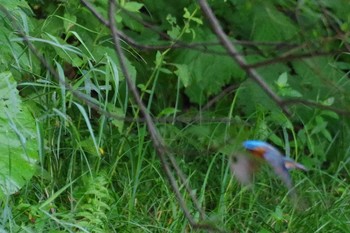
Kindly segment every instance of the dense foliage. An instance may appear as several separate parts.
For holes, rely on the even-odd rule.
[[[226,51],[211,28],[197,1],[182,0],[174,1],[154,0],[132,1],[119,0],[114,17],[127,61],[126,67],[170,152],[174,154],[178,165],[186,175],[206,215],[205,222],[212,226],[236,232],[349,232],[349,182],[350,100],[349,64],[350,4],[345,0],[292,1],[286,0],[213,0],[208,2],[229,38],[241,54],[274,92],[283,99],[291,114],[285,113],[247,73]],[[114,49],[111,30],[99,20],[81,0],[1,0],[0,5],[0,71],[0,101],[1,139],[0,174],[1,232],[188,232],[196,229],[188,223],[164,173],[138,105],[129,89],[120,62],[120,55]],[[270,142],[311,170],[307,173],[293,173],[297,191],[303,200],[296,205],[288,199],[287,190],[267,169],[258,174],[253,191],[242,187],[230,175],[228,158],[235,150],[241,150],[241,142],[247,139],[258,139]],[[108,0],[88,2],[108,24]],[[201,219],[188,194],[179,179],[181,193],[196,220]]]

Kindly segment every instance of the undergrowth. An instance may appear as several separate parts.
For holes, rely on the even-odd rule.
[[[165,41],[148,27],[143,27],[137,19],[154,20],[168,37],[188,43],[207,43],[213,53],[209,53],[204,45],[203,50],[190,48],[175,50],[172,43],[167,49],[154,51],[138,51],[123,40],[123,48],[127,55],[127,68],[148,110],[154,118],[158,129],[178,165],[186,176],[206,217],[203,222],[182,182],[177,181],[186,204],[196,221],[234,232],[350,232],[349,151],[349,123],[347,119],[329,108],[319,109],[302,105],[291,107],[292,117],[287,117],[245,73],[231,58],[222,54],[224,50],[216,44],[210,47],[216,37],[205,25],[198,6],[187,1],[158,1],[119,1],[125,9],[116,12],[116,20],[120,29],[148,44],[163,45]],[[131,97],[116,54],[112,48],[110,31],[99,22],[92,13],[75,1],[24,1],[4,2],[15,20],[10,20],[2,13],[0,40],[4,50],[0,58],[0,67],[16,79],[19,94],[35,119],[38,154],[33,178],[17,191],[4,197],[1,201],[0,232],[202,232],[189,224],[169,183],[135,101]],[[335,40],[340,36],[328,35],[334,30],[325,26],[325,20],[314,3],[270,2],[261,1],[256,4],[211,1],[227,32],[236,40],[248,40],[252,42],[283,41],[281,48],[271,47],[257,43],[247,47],[242,42],[238,51],[247,56],[248,61],[257,62],[290,52],[283,47],[297,41],[305,40],[301,47],[316,46],[311,54],[323,47],[331,49],[342,47],[344,42]],[[295,60],[263,67],[259,69],[267,84],[279,95],[286,98],[297,97],[330,107],[348,106],[348,58],[328,56]],[[257,139],[267,141],[308,168],[308,172],[293,171],[292,176],[299,199],[292,199],[280,180],[273,174],[268,166],[263,166],[255,178],[255,184],[251,187],[241,186],[230,173],[229,157],[235,152],[242,150],[242,140]],[[338,6],[348,6],[323,0],[327,6],[323,10],[334,11],[341,30],[346,30],[348,17]],[[17,34],[18,28],[26,30],[38,54],[30,51]],[[58,79],[35,57],[41,54],[58,74]],[[99,12],[107,9],[106,1],[94,1]],[[295,21],[289,16],[296,11],[303,15]],[[98,111],[85,103],[89,101],[102,108]],[[74,96],[72,90],[81,92],[85,98]],[[72,91],[64,85],[62,79],[70,83]],[[237,31],[231,32],[231,25],[238,25]],[[323,45],[332,36],[332,44]],[[111,113],[119,117],[110,117],[105,112]],[[233,91],[225,92],[229,86]],[[7,149],[4,154],[12,154]]]

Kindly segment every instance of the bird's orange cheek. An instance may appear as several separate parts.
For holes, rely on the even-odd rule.
[[[264,156],[265,151],[266,153],[265,149],[261,148],[257,148],[253,150],[250,150],[251,153],[256,156],[260,158],[263,158]]]

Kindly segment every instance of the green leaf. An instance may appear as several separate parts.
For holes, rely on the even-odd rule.
[[[252,29],[252,36],[255,41],[279,41],[291,39],[297,34],[297,28],[288,17],[283,14],[273,6],[269,1],[265,1],[261,3],[255,4],[252,12],[253,22],[254,27]]]
[[[323,110],[321,113],[321,115],[328,116],[332,118],[337,120],[339,119],[339,115],[335,112],[327,110]]]
[[[206,101],[208,97],[217,94],[221,91],[223,86],[224,86],[234,79],[241,79],[245,74],[235,62],[230,57],[190,50],[184,50],[179,53],[175,60],[176,66],[179,69],[177,74],[181,79],[181,80],[186,87],[186,93],[192,102],[198,103],[202,103]],[[208,31],[204,32],[198,31],[196,39],[201,40],[214,40],[215,36]],[[224,49],[220,47],[212,47],[211,49],[219,53],[225,53]],[[183,66],[179,66],[180,63]]]
[[[147,89],[147,87],[143,84],[138,84],[137,87],[143,92],[150,94],[152,93],[152,91]]]
[[[320,133],[321,132],[325,130],[326,130],[326,128],[328,124],[328,123],[324,121],[322,117],[318,116],[316,118],[316,124],[312,130],[311,133],[311,135]]]
[[[281,74],[276,82],[277,86],[280,88],[286,87],[290,86],[288,84],[288,74],[289,73],[285,72]]]
[[[175,108],[166,108],[164,109],[159,113],[157,117],[166,116],[172,115],[173,114],[178,112],[180,111]]]
[[[125,113],[123,109],[121,108],[119,108],[111,104],[108,104],[107,107],[108,111],[113,114],[114,114],[121,118],[119,119],[112,119],[112,121],[111,123],[117,128],[119,133],[121,133],[123,132],[124,124],[124,120],[121,119],[125,117]]]
[[[27,10],[31,12],[31,9],[27,2],[28,1],[12,0],[2,0],[1,3],[2,6],[8,10],[12,12],[15,10],[18,10],[23,9]]]
[[[289,94],[290,97],[302,97],[302,94],[299,92],[295,90],[290,90],[288,94]]]
[[[158,51],[157,50],[156,57],[156,61],[155,62],[156,66],[160,66],[159,67],[163,64],[163,57],[162,53],[161,53]]]
[[[123,4],[124,9],[125,9],[131,12],[139,12],[140,10],[144,5],[144,4],[136,2],[126,2],[124,6]]]
[[[38,147],[36,137],[36,131],[35,120],[27,107],[22,103],[16,87],[17,85],[10,72],[0,73],[0,124],[0,149],[1,153],[0,160],[0,196],[12,194],[16,192],[31,178],[35,171],[35,165],[38,158]]]
[[[171,38],[176,39],[180,34],[180,27],[177,25],[176,18],[169,14],[168,14],[166,18],[166,19],[169,23],[171,25],[171,29],[167,31],[168,34]]]
[[[198,25],[202,25],[203,23],[201,19],[197,17],[195,17],[189,12],[187,8],[184,8],[185,13],[184,13],[183,17],[186,19],[196,22]]]
[[[284,219],[283,212],[280,206],[277,206],[274,213],[272,213],[272,217],[277,221],[283,221]]]
[[[176,64],[174,65],[178,68],[177,69],[174,73],[179,77],[181,81],[184,86],[184,87],[188,87],[188,86],[190,82],[190,73],[187,65],[185,64]]]
[[[64,22],[63,20],[65,30],[67,31],[65,32],[69,32],[73,26],[74,27],[76,25],[77,17],[74,15],[67,13],[65,13],[64,16]]]
[[[325,106],[329,106],[333,105],[333,104],[335,100],[335,98],[333,97],[331,97],[327,99],[322,102],[322,104],[327,105]]]
[[[321,131],[321,132],[326,139],[330,142],[332,141],[332,136],[330,132],[327,130],[325,129]]]

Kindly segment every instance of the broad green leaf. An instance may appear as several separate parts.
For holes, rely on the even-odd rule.
[[[233,79],[240,80],[244,75],[244,71],[240,69],[236,63],[230,57],[218,55],[210,53],[203,53],[199,51],[189,50],[182,50],[175,59],[176,66],[178,69],[178,75],[186,88],[186,94],[190,97],[191,102],[200,103],[206,102],[209,96],[217,94],[221,91],[223,86],[227,85]],[[215,36],[209,32],[202,32],[198,31],[196,34],[198,35],[198,40],[215,40]],[[224,49],[220,47],[212,47],[213,50],[218,53],[225,53]]]
[[[287,17],[278,10],[270,3],[266,1],[262,4],[256,4],[253,9],[253,23],[254,27],[252,29],[252,36],[255,41],[275,41],[288,40],[293,38],[297,33],[297,28],[288,17]]]
[[[128,14],[122,11],[120,13],[120,18],[117,18],[118,22],[120,20],[127,27],[135,31],[141,32],[145,29],[143,25],[137,20],[133,17],[132,17]],[[141,9],[144,5],[142,3],[134,2],[127,2],[124,4],[122,4],[122,7],[127,11],[131,12],[136,13],[140,12]]]
[[[35,121],[28,108],[22,103],[16,87],[17,85],[10,72],[0,73],[0,132],[0,150],[1,154],[0,159],[0,196],[12,194],[17,191],[31,178],[35,171],[35,164],[38,158]]]

